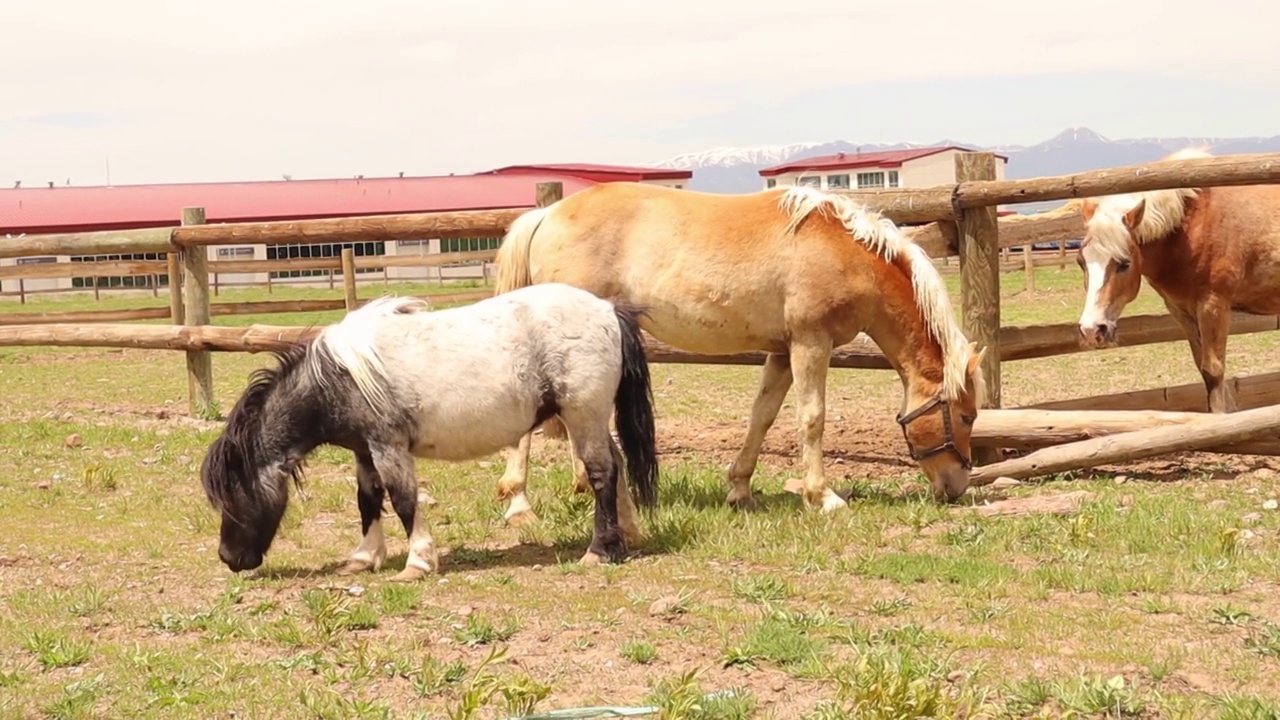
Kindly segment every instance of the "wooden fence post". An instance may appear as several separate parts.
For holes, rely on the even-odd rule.
[[[181,254],[183,261],[183,324],[190,326],[200,326],[209,325],[211,320],[207,246],[191,246],[182,248]],[[213,399],[212,358],[210,351],[186,351],[189,395],[189,411],[194,418],[214,419],[219,415]],[[205,208],[183,208],[181,225],[201,225],[205,223]]]
[[[968,339],[987,349],[981,367],[987,386],[986,402],[983,407],[1001,407],[1000,360],[1000,254],[996,206],[956,210],[962,316],[962,327]],[[992,152],[958,153],[955,158],[955,179],[957,183],[996,179],[996,159]],[[999,459],[998,450],[974,448],[974,464],[986,464]]]
[[[551,182],[539,182],[536,186],[535,202],[537,207],[541,208],[549,206],[563,199],[563,183],[558,181]]]
[[[538,208],[548,207],[563,198],[563,183],[558,181],[551,182],[540,182],[536,184],[535,203]],[[552,439],[563,440],[568,438],[567,430],[558,417],[553,416],[542,424],[543,435],[544,439]]]
[[[356,282],[356,272],[353,247],[341,249],[341,270],[343,277],[343,282],[346,312],[350,312],[356,309],[358,302]]]
[[[170,304],[170,317],[172,325],[181,325],[185,323],[183,305],[182,264],[180,253],[171,251],[166,254],[168,284]]]
[[[1028,292],[1033,292],[1035,289],[1035,265],[1031,243],[1028,243],[1023,246],[1023,253],[1025,280],[1025,287]]]

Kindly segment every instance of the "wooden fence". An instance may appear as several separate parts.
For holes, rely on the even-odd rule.
[[[961,325],[969,338],[990,349],[983,362],[991,409],[1001,407],[1000,362],[1081,352],[1075,324],[1017,327],[1001,327],[999,281],[1001,249],[1080,239],[1084,232],[1077,199],[1091,196],[1182,187],[1280,183],[1280,153],[1168,161],[1032,180],[996,180],[993,153],[964,153],[956,157],[956,184],[929,188],[835,192],[852,195],[899,223],[917,225],[909,231],[933,258],[959,257]],[[167,253],[166,270],[170,277],[182,277],[181,285],[171,284],[170,326],[84,326],[90,313],[58,318],[48,315],[0,327],[0,345],[63,345],[164,348],[187,352],[192,413],[214,414],[209,351],[263,351],[282,347],[307,332],[301,328],[271,327],[229,328],[210,326],[215,307],[208,299],[211,267],[203,248],[212,245],[418,239],[502,234],[522,210],[472,211],[271,223],[205,224],[202,209],[184,209],[181,227],[148,230],[36,236],[12,239],[0,245],[0,258],[57,254]],[[1118,335],[1125,346],[1184,339],[1181,330],[1168,315],[1139,315],[1122,318]],[[706,357],[670,348],[649,338],[652,362],[762,364],[764,353]],[[888,362],[871,341],[863,337],[835,350],[832,366],[889,369]],[[1073,199],[1053,212],[997,218],[995,205]],[[1235,315],[1232,334],[1280,330],[1280,317]],[[348,249],[339,260],[345,280],[354,278],[354,267],[374,267],[392,258],[354,258]],[[983,464],[997,459],[994,449],[1014,445],[987,434],[974,461]],[[1143,396],[1150,410],[1164,410],[1172,391],[1184,395],[1191,390],[1160,389]],[[165,317],[159,310],[119,311],[109,321]],[[561,196],[556,182],[538,188],[539,205],[549,204]],[[1105,410],[1111,398],[1101,397],[1066,402]],[[1243,392],[1238,401],[1246,407],[1276,403],[1269,394],[1263,403]],[[336,301],[308,301],[328,304],[293,304],[288,308],[337,309]],[[357,306],[353,280],[345,288],[344,308]],[[1214,438],[1199,429],[1201,447]],[[1248,391],[1249,383],[1237,380],[1237,391]],[[1034,267],[1035,258],[1028,250],[1023,259]],[[1251,440],[1238,432],[1230,438]],[[108,320],[104,312],[93,319]]]

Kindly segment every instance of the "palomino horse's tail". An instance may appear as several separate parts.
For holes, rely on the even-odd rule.
[[[621,332],[622,376],[615,397],[615,416],[621,450],[626,462],[626,473],[637,505],[651,508],[657,505],[658,465],[653,400],[649,370],[639,323],[643,310],[627,306],[614,306]]]
[[[396,314],[414,313],[427,307],[426,302],[418,298],[386,296],[375,299],[358,309],[350,312],[338,323],[325,327],[316,338],[312,352],[308,354],[307,362],[313,378],[322,386],[328,383],[320,357],[321,352],[350,374],[362,395],[375,411],[382,413],[389,404],[385,390],[386,370],[376,348],[378,319]]]
[[[548,208],[537,208],[521,215],[514,221],[505,236],[496,255],[497,272],[495,280],[495,295],[501,294],[533,284],[529,264],[530,246],[534,233],[547,213]]]

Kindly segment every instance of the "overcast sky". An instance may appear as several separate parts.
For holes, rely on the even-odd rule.
[[[119,183],[320,177],[468,172],[519,162],[645,162],[712,147],[845,139],[854,142],[959,140],[982,144],[1038,142],[1069,126],[1087,126],[1110,137],[1280,134],[1280,5],[1266,0],[1071,0],[804,0],[450,0],[0,0],[0,184],[102,184]]]

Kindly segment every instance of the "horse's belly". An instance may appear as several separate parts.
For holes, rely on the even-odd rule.
[[[780,351],[786,348],[783,342],[785,334],[781,321],[772,319],[769,313],[761,313],[755,316],[721,312],[692,305],[679,306],[665,303],[652,303],[644,328],[660,341],[686,351],[705,354],[726,354],[755,351]]]
[[[479,396],[472,399],[473,405],[455,405],[452,409],[442,407],[423,414],[413,453],[422,458],[452,461],[470,460],[492,454],[517,443],[522,436],[531,429],[535,415],[532,408],[511,408],[505,411],[485,412],[476,410],[490,398]]]

